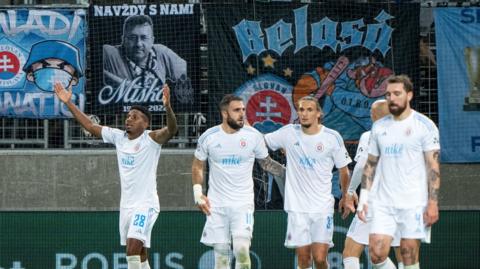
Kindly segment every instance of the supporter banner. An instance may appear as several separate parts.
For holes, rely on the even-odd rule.
[[[118,232],[118,212],[0,212],[0,268],[10,269],[35,269],[39,268],[58,269],[126,269],[125,247],[121,247]],[[199,242],[206,216],[199,212],[184,212],[161,212],[154,227],[149,255],[149,261],[151,269],[214,269],[214,256],[212,248],[206,247]],[[441,211],[440,220],[432,228],[432,244],[422,244],[420,255],[421,268],[480,268],[480,260],[477,255],[480,251],[478,227],[480,226],[480,211]],[[255,213],[255,222],[251,249],[250,253],[253,269],[296,269],[294,250],[285,248],[283,244],[285,237],[287,217],[283,211],[260,211]],[[343,221],[337,213],[334,219],[334,230],[333,241],[335,246],[329,250],[328,259],[331,268],[342,268],[342,254],[345,238],[351,219]],[[361,268],[368,269],[372,268],[367,260],[365,251],[360,260]],[[456,255],[451,255],[453,249]]]
[[[165,82],[170,86],[173,106],[175,111],[192,111],[197,103],[195,99],[199,88],[199,78],[200,22],[199,5],[189,4],[165,4],[131,5],[91,5],[90,10],[90,26],[89,31],[91,47],[91,56],[92,82],[89,88],[92,92],[92,113],[103,114],[113,114],[129,111],[131,105],[144,105],[152,112],[159,112],[164,111],[162,99],[162,88]]]
[[[438,101],[441,149],[441,160],[448,163],[469,162],[480,162],[480,22],[480,8],[476,7],[467,8],[435,8],[435,24],[438,71]]]
[[[308,94],[320,99],[324,112],[323,124],[340,132],[345,140],[358,140],[361,133],[371,128],[369,113],[370,105],[385,94],[386,78],[394,73],[407,74],[413,78],[414,82],[418,80],[419,4],[388,5],[384,4],[325,3],[304,5],[287,3],[257,3],[253,5],[243,4],[206,5],[206,14],[209,49],[209,87],[211,112],[218,103],[223,94],[234,93],[244,98],[248,122],[264,133],[274,131],[285,124],[295,122],[297,118],[295,110],[296,100]]]
[[[22,118],[60,118],[71,117],[70,111],[56,97],[53,91],[53,85],[56,80],[66,88],[71,88],[73,92],[72,101],[83,110],[85,103],[84,87],[85,83],[85,35],[86,29],[85,10],[79,9],[0,9],[0,116]]]

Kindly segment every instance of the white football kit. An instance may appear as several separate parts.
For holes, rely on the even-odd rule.
[[[354,159],[357,163],[352,174],[351,180],[349,188],[349,192],[355,192],[356,188],[357,188],[361,181],[361,176],[363,173],[363,167],[365,164],[368,157],[368,146],[371,132],[367,131],[362,134],[360,138],[355,157]],[[353,219],[350,225],[347,233],[347,237],[349,237],[359,244],[368,245],[369,243],[369,237],[370,227],[369,218],[367,218],[367,223],[365,223],[358,218],[357,213]],[[392,246],[396,247],[400,245],[400,237],[398,231],[394,237],[392,242]],[[377,173],[373,184],[370,190],[370,193],[374,193],[378,184],[379,173]],[[368,202],[370,206],[373,202],[369,200]]]
[[[195,155],[197,159],[203,161],[208,160],[209,168],[209,187],[207,196],[211,206],[211,215],[207,216],[207,220],[202,235],[201,242],[207,245],[230,243],[232,237],[240,237],[251,238],[253,230],[254,197],[252,172],[255,159],[264,159],[269,156],[262,134],[252,127],[246,125],[235,133],[229,134],[222,129],[221,125],[217,125],[204,132],[199,139]]]
[[[372,216],[371,233],[393,235],[398,230],[403,238],[414,238],[428,240],[429,231],[425,226],[423,220],[423,213],[427,204],[428,195],[426,167],[424,155],[427,152],[440,149],[438,129],[432,121],[422,114],[412,110],[411,114],[403,120],[397,121],[390,115],[383,118],[374,123],[369,146],[369,154],[381,157],[375,172],[381,174],[381,178],[378,182],[377,191],[369,198],[375,202],[371,209]]]
[[[322,125],[319,133],[312,135],[308,135],[303,132],[299,124],[289,124],[276,131],[265,136],[266,143],[272,150],[285,149],[287,161],[284,210],[288,212],[288,224],[285,245],[292,248],[311,244],[313,242],[324,243],[332,246],[333,230],[334,197],[331,193],[332,185],[332,167],[341,168],[349,164],[351,160],[345,148],[343,140],[339,133]]]
[[[156,173],[161,150],[161,145],[155,142],[149,135],[150,131],[146,131],[136,139],[130,140],[125,131],[108,127],[102,127],[102,137],[104,142],[114,144],[116,148],[121,186],[120,217],[119,226],[121,241],[121,245],[126,245],[126,238],[133,238],[138,239],[144,242],[144,247],[150,247],[150,237],[153,226],[160,210],[159,200],[157,192]]]

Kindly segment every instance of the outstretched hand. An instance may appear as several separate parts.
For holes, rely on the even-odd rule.
[[[170,107],[170,89],[168,85],[168,84],[165,83],[163,86],[163,95],[162,100],[165,107]]]
[[[72,91],[71,90],[69,91],[64,88],[61,83],[57,82],[55,82],[54,86],[54,90],[58,98],[64,103],[68,103],[70,100],[72,95]]]

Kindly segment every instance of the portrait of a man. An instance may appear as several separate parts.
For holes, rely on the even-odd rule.
[[[119,86],[124,82],[129,84],[134,83],[136,88],[150,88],[154,83],[154,87],[161,87],[164,83],[182,81],[187,80],[187,62],[169,48],[161,44],[155,44],[154,29],[152,20],[149,16],[143,15],[133,15],[126,18],[123,25],[122,43],[114,46],[107,44],[103,45],[103,76],[104,84],[115,88]]]

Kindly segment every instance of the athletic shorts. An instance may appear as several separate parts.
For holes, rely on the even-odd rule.
[[[137,239],[143,242],[145,248],[150,248],[151,234],[154,224],[157,218],[159,213],[156,209],[152,208],[130,208],[126,209],[120,209],[119,232],[120,232],[121,245],[125,247],[128,238],[132,238]]]
[[[356,214],[350,225],[349,229],[347,233],[347,237],[349,237],[354,241],[360,244],[364,245],[368,245],[369,243],[370,223],[371,220],[367,219],[367,223],[365,223],[359,219],[357,215]],[[397,232],[394,237],[391,246],[396,247],[400,246],[400,234]]]
[[[420,206],[412,208],[403,209],[385,206],[377,205],[371,208],[372,215],[370,233],[381,234],[385,234],[394,237],[395,233],[398,233],[402,239],[419,239],[426,243],[430,243],[430,228],[425,226],[423,219],[423,215],[425,208],[424,206]]]
[[[284,243],[287,248],[295,248],[309,245],[313,243],[317,243],[328,244],[330,248],[334,246],[333,242],[334,224],[333,213],[328,214],[322,213],[310,213],[288,212],[288,218],[286,238]]]
[[[211,207],[210,210],[211,214],[207,218],[201,237],[200,242],[208,246],[212,246],[215,244],[231,244],[231,237],[241,237],[251,240],[253,231],[254,219],[253,215],[254,211],[254,205],[244,205],[239,207]]]

